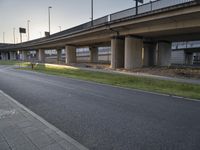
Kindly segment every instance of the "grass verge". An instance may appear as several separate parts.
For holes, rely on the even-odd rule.
[[[52,75],[56,75],[66,77],[84,80],[107,84],[122,87],[137,89],[148,91],[161,93],[179,96],[196,99],[200,99],[200,85],[189,84],[187,83],[182,83],[171,81],[160,80],[143,77],[137,77],[133,76],[116,74],[106,73],[97,72],[80,70],[81,69],[70,67],[60,67],[48,65],[42,65],[40,64],[35,66],[33,71],[40,72]],[[32,70],[29,68],[22,68],[28,70]]]
[[[0,60],[0,65],[15,65],[25,67],[29,65],[30,63],[29,62],[17,61],[8,61]]]

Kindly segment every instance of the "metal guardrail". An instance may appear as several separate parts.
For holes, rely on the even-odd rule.
[[[78,26],[76,26],[72,28],[65,30],[64,31],[53,34],[49,37],[46,37],[30,41],[22,43],[20,46],[24,46],[22,44],[30,44],[28,45],[34,44],[39,42],[37,41],[41,42],[45,42],[44,41],[56,38],[61,36],[66,35],[72,34],[76,32],[79,32],[86,29],[90,29],[92,25],[91,26],[91,22],[87,22],[87,23],[82,24]],[[109,18],[108,14],[107,16],[102,17],[94,20],[93,22],[93,26],[96,26],[104,24],[108,22],[108,16]],[[13,46],[14,48],[14,45]]]
[[[169,7],[178,5],[194,1],[195,0],[159,0],[151,2],[150,2],[142,5],[138,7],[138,15],[153,11]],[[110,21],[118,20],[121,19],[134,16],[136,15],[136,8],[129,8],[131,9],[124,10],[110,15]]]
[[[63,31],[52,35],[50,37],[46,37],[30,41],[14,45],[10,45],[9,48],[25,47],[40,43],[49,41],[60,37],[69,35],[75,33],[90,29],[91,27],[101,26],[99,25],[107,24],[107,23],[123,19],[136,16],[136,7],[114,13],[97,19],[93,21],[93,26],[91,22],[88,22],[80,25]],[[139,6],[138,9],[138,15],[144,14],[147,13],[158,10],[169,7],[183,4],[191,2],[196,0],[155,0],[157,1],[150,2]],[[0,48],[1,50],[1,46]]]

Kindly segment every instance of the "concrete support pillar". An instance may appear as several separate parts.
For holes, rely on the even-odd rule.
[[[35,59],[38,60],[39,60],[39,50],[36,50],[35,53]]]
[[[5,52],[1,52],[1,60],[6,60]]]
[[[185,53],[185,64],[188,65],[193,65],[193,62],[194,54],[190,52],[191,53]]]
[[[61,63],[62,55],[62,50],[60,49],[55,50],[57,51],[57,63],[60,64]]]
[[[142,58],[143,46],[143,40],[141,39],[129,36],[125,38],[125,69],[131,69],[138,68],[143,66]]]
[[[148,66],[152,66],[156,65],[156,43],[146,43],[144,44],[143,59],[143,66],[148,67]]]
[[[90,47],[90,62],[93,63],[97,63],[98,61],[98,47]]]
[[[17,52],[15,50],[13,53],[13,57],[12,55],[13,59],[13,60],[17,60]]]
[[[15,53],[17,52],[9,52],[10,54],[10,60],[16,60],[16,58]]]
[[[13,52],[9,52],[10,56],[10,60],[14,60],[13,56]]]
[[[171,64],[171,43],[169,42],[158,42],[157,45],[157,49],[156,51],[157,57],[156,61],[157,59],[157,66],[170,66]]]
[[[116,37],[112,39],[111,42],[111,68],[114,69],[119,68],[123,68],[124,66],[124,39],[119,37]]]
[[[38,52],[38,58],[39,62],[44,63],[45,61],[45,50],[39,49]]]
[[[22,51],[22,60],[24,61],[28,60],[27,53],[27,51]]]
[[[76,63],[77,59],[76,58],[76,47],[72,46],[66,46],[65,49],[66,60],[66,64]]]
[[[8,52],[3,52],[1,53],[2,57],[2,60],[9,60]]]

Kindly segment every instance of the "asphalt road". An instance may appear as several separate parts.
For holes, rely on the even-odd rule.
[[[0,66],[0,89],[30,109],[85,146],[92,150],[200,150],[200,101],[193,101],[167,96],[152,94],[135,90],[130,90],[76,80],[25,71],[14,70],[5,66]]]

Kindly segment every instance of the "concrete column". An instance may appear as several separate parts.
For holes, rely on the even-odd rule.
[[[45,61],[45,50],[39,49],[38,52],[38,58],[39,62],[44,63]]]
[[[93,63],[97,63],[98,61],[98,47],[90,47],[90,62]]]
[[[39,60],[39,50],[34,51],[36,52],[35,55],[35,59],[38,60]]]
[[[142,67],[143,63],[142,60],[143,44],[143,40],[141,39],[129,36],[125,38],[125,69],[132,69]]]
[[[15,59],[13,57],[13,52],[9,52],[10,56],[10,60],[11,60]]]
[[[144,45],[143,60],[143,66],[148,67],[148,66],[152,66],[156,65],[156,43],[145,43]]]
[[[76,47],[72,46],[66,46],[65,49],[66,60],[66,64],[76,63],[77,59],[76,61]]]
[[[22,51],[22,60],[25,61],[28,59],[27,55],[27,51]]]
[[[114,69],[119,68],[123,68],[124,66],[124,39],[119,37],[116,37],[112,39],[111,42],[111,68]]]
[[[193,53],[185,53],[185,64],[188,65],[193,65],[193,61],[194,55]]]
[[[15,60],[16,59],[15,54],[15,52],[9,52],[10,54],[10,60]]]
[[[8,60],[8,52],[3,52],[1,53],[2,57],[2,60]]]
[[[157,63],[155,63],[159,66],[170,66],[171,64],[171,43],[167,42],[158,42],[157,45],[157,51],[156,49],[157,57]]]
[[[5,60],[5,53],[3,52],[1,52],[1,60]]]
[[[12,60],[17,60],[17,52],[15,51],[11,53],[10,52],[10,56]]]
[[[57,63],[60,64],[61,63],[62,55],[62,50],[60,49],[55,50],[57,51]]]

